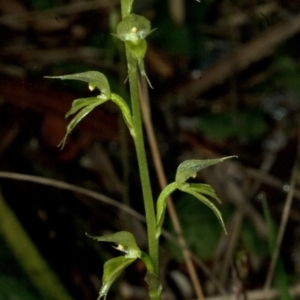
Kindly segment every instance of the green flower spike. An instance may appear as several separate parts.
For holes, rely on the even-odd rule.
[[[112,34],[125,43],[129,51],[131,56],[136,60],[137,60],[140,71],[142,75],[146,78],[149,85],[152,89],[152,86],[146,74],[143,60],[147,49],[147,43],[145,39],[148,35],[152,33],[155,29],[151,29],[151,25],[149,20],[142,16],[134,14],[131,14],[126,17],[118,24],[117,29],[117,34]]]
[[[169,196],[177,189],[192,195],[199,200],[204,204],[210,208],[215,214],[221,225],[225,233],[227,233],[221,214],[217,207],[213,204],[209,198],[215,199],[219,203],[221,203],[213,188],[209,184],[189,183],[187,181],[190,177],[195,178],[199,171],[205,168],[216,164],[222,162],[227,159],[232,158],[238,156],[230,156],[218,159],[198,160],[189,160],[185,161],[178,166],[176,174],[175,181],[167,186],[160,194],[157,203],[157,226],[156,228],[157,232],[156,237],[158,238],[160,236],[165,215],[166,207],[166,201]]]

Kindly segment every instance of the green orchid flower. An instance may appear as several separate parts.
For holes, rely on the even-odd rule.
[[[99,294],[98,300],[100,300],[103,296],[105,300],[111,286],[125,269],[132,263],[137,259],[141,259],[144,263],[147,269],[147,273],[145,279],[148,285],[149,289],[149,294],[160,295],[162,288],[158,280],[157,276],[154,272],[154,268],[153,263],[148,255],[144,252],[140,250],[133,235],[129,232],[125,231],[121,231],[116,233],[103,235],[104,236],[91,236],[87,234],[86,235],[91,238],[98,241],[103,242],[108,242],[116,244],[116,246],[112,246],[117,250],[125,254],[124,255],[113,258],[107,261],[104,265],[104,271],[102,281],[102,285],[100,289]]]
[[[232,158],[237,156],[231,156],[218,159],[198,160],[189,160],[185,161],[178,166],[176,174],[175,181],[167,186],[160,194],[157,203],[157,218],[156,235],[157,239],[161,235],[162,227],[164,221],[166,209],[166,202],[168,197],[177,189],[181,191],[189,194],[193,196],[207,206],[213,211],[220,223],[225,233],[227,233],[225,225],[220,212],[216,206],[211,202],[210,198],[215,200],[219,203],[221,203],[213,188],[209,184],[192,183],[186,182],[190,178],[195,178],[197,173],[201,170],[205,168],[216,164],[222,162],[227,159]]]
[[[155,29],[151,29],[151,25],[149,20],[142,16],[134,14],[130,14],[122,20],[118,25],[116,30],[116,34],[112,34],[119,39],[124,42],[128,49],[130,54],[137,62],[141,73],[146,79],[150,87],[152,88],[150,81],[145,71],[144,62],[144,58],[147,48],[147,43],[145,39],[148,35],[152,33]],[[131,70],[131,66],[129,66],[129,73]]]
[[[71,109],[67,112],[65,117],[67,118],[71,115],[76,114],[70,122],[67,127],[67,131],[62,141],[58,146],[64,148],[65,143],[68,136],[79,122],[95,108],[100,105],[109,100],[115,103],[120,109],[126,124],[129,129],[131,135],[135,138],[135,133],[130,109],[124,99],[115,93],[111,93],[110,86],[107,79],[105,75],[100,72],[96,71],[88,71],[86,72],[73,74],[69,75],[57,76],[46,76],[46,78],[56,78],[64,80],[78,80],[83,81],[88,83],[88,86],[91,91],[95,89],[95,88],[99,90],[100,94],[94,97],[82,98],[74,100],[72,104]]]

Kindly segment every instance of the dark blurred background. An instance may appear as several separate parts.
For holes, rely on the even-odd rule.
[[[290,184],[292,169],[298,160],[300,91],[300,2],[296,0],[200,0],[171,0],[167,1],[135,0],[134,11],[149,18],[156,31],[148,37],[148,49],[145,59],[146,70],[154,89],[149,89],[152,120],[168,180],[173,181],[177,166],[184,159],[202,159],[233,155],[240,157],[200,172],[197,181],[211,184],[216,190],[223,203],[219,208],[224,217],[229,234],[225,236],[215,216],[199,202],[175,192],[174,200],[186,238],[192,251],[206,267],[195,264],[207,298],[227,292],[235,294],[235,299],[245,299],[245,293],[252,290],[261,291],[264,285],[273,250],[267,244],[278,229]],[[97,192],[143,213],[138,170],[133,145],[117,109],[112,103],[104,103],[81,122],[69,137],[63,151],[56,147],[64,136],[68,121],[64,117],[74,99],[92,96],[86,84],[70,81],[51,80],[43,76],[55,76],[93,70],[103,72],[109,79],[112,91],[128,97],[122,45],[110,34],[119,18],[119,0],[2,0],[0,6],[0,171],[33,175],[65,182]],[[121,209],[82,194],[77,191],[15,179],[0,178],[2,196],[45,259],[73,299],[96,300],[101,283],[103,262],[118,254],[108,245],[101,245],[87,238],[84,233],[95,235],[126,229],[132,231],[142,249],[147,247],[144,223]],[[41,291],[29,280],[30,276],[13,254],[17,251],[7,241],[7,233],[2,225],[0,240],[0,300],[25,300],[48,299],[46,290]],[[280,269],[276,269],[274,286],[282,293],[278,280],[291,290],[292,299],[299,299],[300,255],[300,191],[295,187],[292,206],[280,253]],[[167,239],[162,237],[162,276],[165,287],[164,299],[194,299],[193,289],[179,248]],[[146,299],[144,267],[137,262],[132,265],[109,294],[108,299]],[[155,198],[160,191],[149,148],[147,143],[152,184]],[[270,232],[270,222],[263,210],[263,204],[267,204],[275,230]],[[167,216],[166,229],[172,232],[172,226]],[[289,299],[281,295],[276,299]]]

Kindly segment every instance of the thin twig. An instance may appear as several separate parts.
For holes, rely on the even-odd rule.
[[[0,171],[0,178],[5,178],[32,182],[67,190],[87,196],[93,198],[102,202],[118,208],[129,214],[139,220],[144,222],[145,220],[144,216],[140,214],[131,208],[111,198],[97,192],[89,190],[85,188],[81,187],[61,181],[53,179],[45,178],[37,176],[17,173],[6,172]]]
[[[277,237],[276,242],[275,248],[273,253],[272,258],[268,272],[266,281],[264,287],[265,290],[269,289],[271,285],[274,274],[275,269],[279,255],[280,250],[284,234],[288,220],[290,211],[295,190],[296,181],[297,181],[300,153],[300,135],[298,138],[297,154],[295,162],[293,167],[291,180],[290,187],[289,191],[287,195],[283,211],[279,229]]]
[[[95,1],[81,2],[74,2],[69,4],[63,5],[58,6],[50,9],[32,11],[24,13],[14,14],[10,14],[4,15],[0,17],[0,23],[5,23],[13,19],[13,20],[18,19],[18,20],[22,19],[29,20],[33,17],[46,15],[47,14],[59,14],[70,15],[86,11],[94,10],[100,8],[105,8],[113,6],[119,4],[120,0],[112,0],[108,1],[104,0],[93,0]]]
[[[147,85],[144,80],[143,82],[139,81],[139,88],[143,118],[147,134],[155,167],[160,187],[163,189],[167,186],[167,182],[165,173],[163,167],[159,150],[156,138],[154,132],[152,123],[150,115],[149,103],[149,99],[147,91]],[[180,245],[182,249],[183,256],[185,260],[187,268],[198,300],[205,300],[203,293],[202,288],[189,252],[187,243],[183,235],[182,229],[171,196],[167,200],[167,206],[170,217]]]
[[[254,290],[247,292],[247,299],[250,300],[267,300],[276,299],[280,296],[280,292],[277,288],[267,289],[266,291],[262,289],[258,290]],[[230,294],[232,295],[224,296],[222,295],[210,297],[205,300],[236,300],[236,294]],[[299,284],[292,286],[289,288],[289,292],[290,296],[294,299],[298,296],[300,295],[300,285]]]

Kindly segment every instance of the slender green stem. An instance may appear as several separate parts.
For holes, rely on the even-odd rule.
[[[129,70],[129,81],[131,97],[133,119],[133,123],[135,131],[135,136],[134,140],[137,156],[141,180],[143,195],[145,211],[146,215],[148,236],[149,254],[153,262],[156,274],[158,274],[158,241],[156,238],[156,222],[154,206],[147,162],[144,142],[140,104],[138,89],[138,70],[137,61],[129,55],[127,53],[127,58]]]

